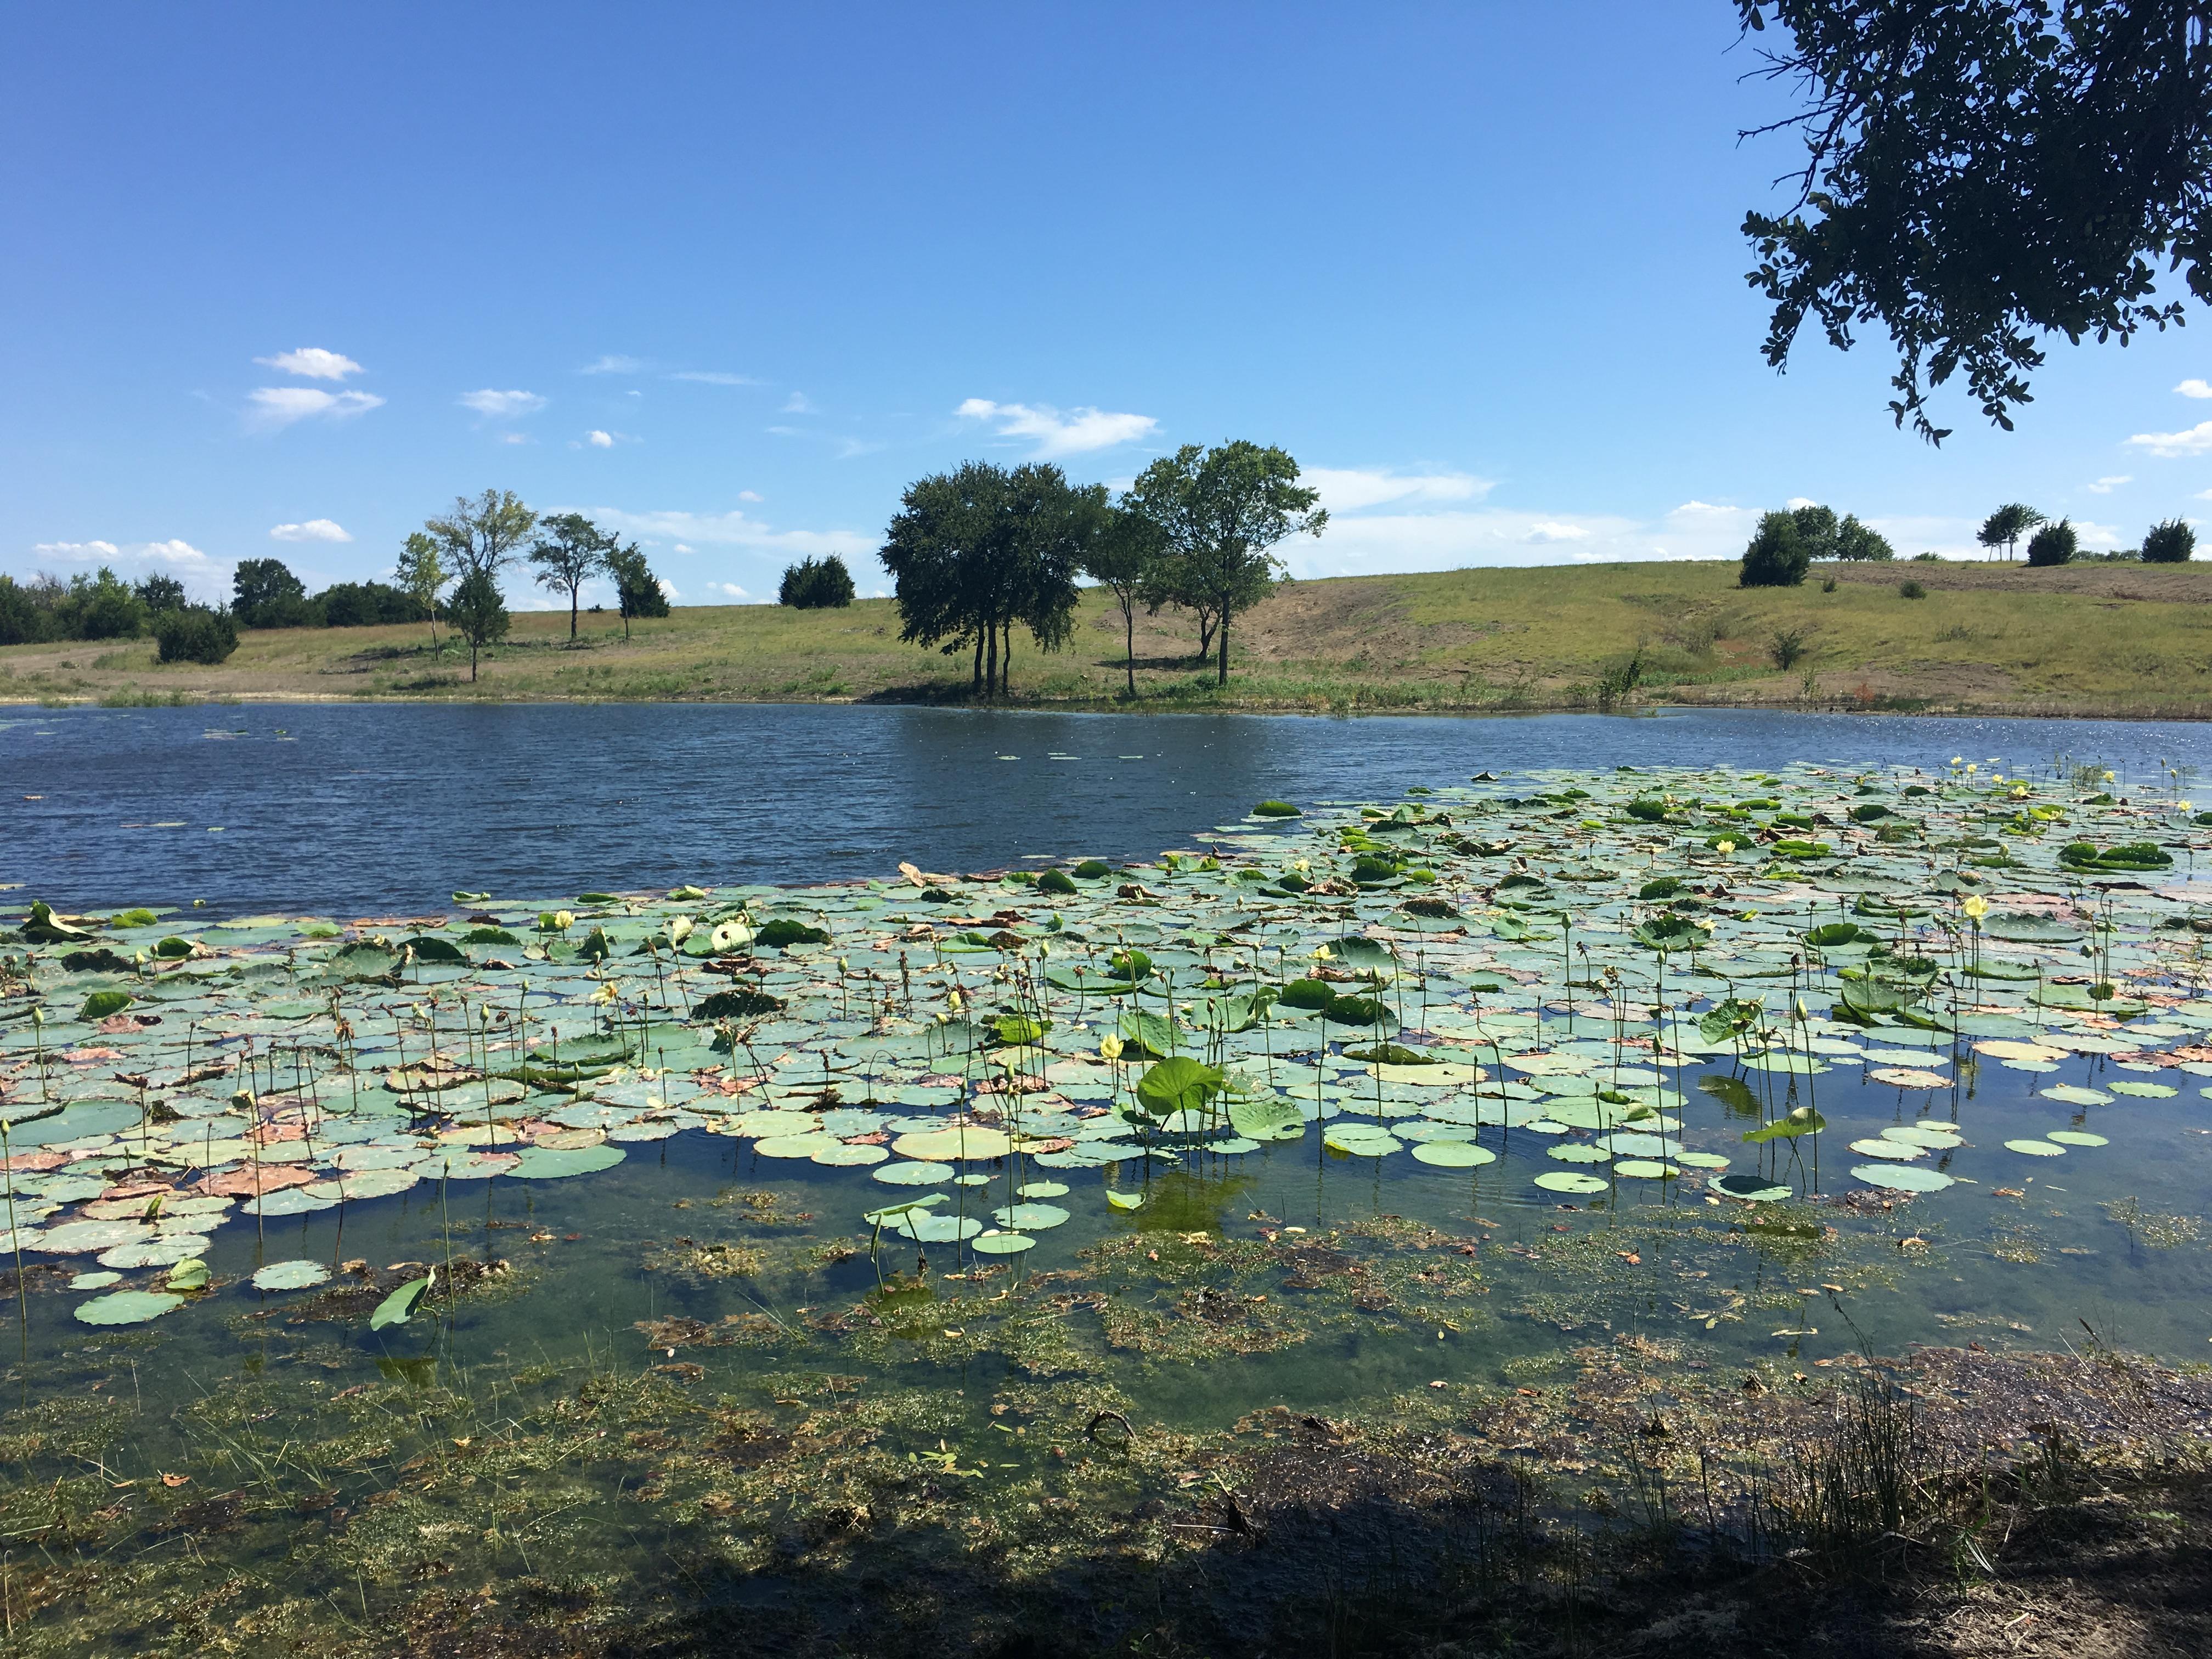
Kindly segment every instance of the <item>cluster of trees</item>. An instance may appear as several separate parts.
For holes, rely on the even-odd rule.
[[[159,641],[161,660],[221,663],[237,647],[237,625],[228,615],[210,607],[191,604],[180,581],[159,574],[131,585],[105,565],[92,574],[79,573],[66,582],[45,573],[25,583],[0,574],[0,645],[64,640],[100,641],[141,637],[150,633]]]
[[[810,555],[783,570],[777,603],[793,608],[840,608],[850,605],[857,594],[854,581],[841,556],[832,553],[818,562]]]
[[[2002,547],[2008,560],[2014,556],[2022,537],[2027,538],[2027,562],[2030,566],[2045,567],[2068,563],[2079,555],[2079,537],[2068,519],[2053,521],[2027,504],[2016,502],[2000,507],[1985,520],[1976,537],[1978,543],[1993,552]],[[2181,562],[2191,561],[2197,539],[2192,526],[2179,517],[2155,523],[2145,532],[2140,548],[2107,556],[2151,562]]]
[[[1849,514],[1839,520],[1832,507],[1812,503],[1790,510],[1764,514],[1744,554],[1740,586],[1793,586],[1802,583],[1811,562],[1820,561],[1891,562],[1896,557],[1893,546],[1884,537]]]
[[[1082,577],[1104,586],[1123,615],[1127,690],[1133,696],[1134,611],[1172,607],[1194,612],[1200,626],[1199,660],[1217,659],[1219,684],[1228,681],[1231,621],[1266,598],[1284,574],[1272,548],[1295,533],[1321,534],[1328,521],[1315,490],[1297,484],[1297,464],[1283,450],[1239,441],[1209,449],[1192,444],[1152,463],[1117,501],[1103,485],[1072,486],[1056,466],[1036,462],[1009,469],[981,461],[919,480],[906,490],[878,556],[894,579],[903,639],[938,646],[947,654],[973,650],[973,687],[988,697],[1007,689],[1016,627],[1025,628],[1040,650],[1055,649],[1070,637]]]

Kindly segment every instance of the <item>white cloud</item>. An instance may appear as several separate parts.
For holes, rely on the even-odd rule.
[[[672,582],[665,577],[657,577],[655,579],[657,586],[664,597],[672,602],[680,599],[680,593]]]
[[[2083,487],[2089,492],[2100,495],[2111,493],[2116,487],[2133,482],[2130,475],[2115,475],[2100,477],[2094,482]]]
[[[750,601],[750,596],[746,590],[736,584],[728,582],[708,583],[708,591],[724,595],[729,599],[742,603]]]
[[[715,371],[678,371],[668,376],[672,380],[727,386],[761,385],[764,383],[756,377]]]
[[[1387,502],[1435,501],[1480,499],[1493,488],[1492,483],[1465,473],[1402,474],[1384,471],[1309,467],[1301,470],[1299,483],[1319,489],[1322,505],[1334,514],[1356,511]]]
[[[1593,532],[1587,526],[1550,520],[1540,520],[1531,526],[1523,540],[1533,544],[1572,542],[1587,540]]]
[[[253,360],[257,362],[284,373],[307,379],[342,380],[349,374],[362,372],[362,365],[343,355],[319,348],[305,348]]]
[[[325,542],[335,543],[349,543],[355,538],[336,522],[327,519],[314,519],[304,522],[281,524],[272,527],[269,534],[275,540],[289,543]]]
[[[2080,540],[2085,545],[2116,550],[2121,544],[2120,535],[2115,527],[2094,523],[2084,519],[2071,521]]]
[[[1811,498],[1800,496],[1790,498],[1785,503],[1785,507],[1791,511],[1821,504]]]
[[[643,366],[640,359],[631,356],[617,354],[604,355],[578,372],[586,374],[631,374],[639,372]]]
[[[2167,433],[2147,433],[2132,435],[2126,441],[2129,445],[2146,448],[2154,455],[2169,459],[2202,454],[2212,450],[2212,421],[2207,421],[2185,431]]]
[[[794,391],[789,395],[781,412],[793,414],[811,414],[819,412],[803,392]]]
[[[230,561],[215,559],[180,538],[158,541],[119,544],[104,539],[37,544],[31,551],[40,563],[112,566],[125,576],[141,575],[156,568],[181,577],[199,579],[194,585],[219,594],[228,586],[233,567]]]
[[[1157,418],[1130,413],[1113,413],[1085,405],[1063,413],[1051,406],[997,403],[983,398],[968,398],[955,411],[959,417],[994,422],[999,436],[1034,440],[1033,459],[1047,459],[1096,451],[1145,438],[1158,429]]]
[[[2201,378],[2190,378],[2180,382],[2173,389],[2174,392],[2195,399],[2212,398],[2212,384]]]
[[[592,447],[600,448],[612,448],[616,441],[611,434],[604,430],[593,429],[587,434],[586,441]]]
[[[1743,507],[1712,504],[1692,499],[1671,510],[1668,516],[1712,515],[1732,515],[1745,513],[1750,510]]]
[[[690,554],[695,551],[693,548],[685,543],[679,541],[673,544],[673,550],[679,554]]]
[[[335,393],[309,387],[264,387],[249,393],[248,422],[259,429],[279,429],[302,420],[311,418],[349,419],[384,404],[384,398],[355,390]]]
[[[497,441],[502,444],[517,446],[530,444],[536,441],[528,434],[519,432],[507,432],[498,435]]]
[[[458,401],[461,405],[488,419],[504,419],[536,413],[546,406],[547,399],[539,394],[520,390],[501,391],[487,388],[462,394]]]
[[[551,511],[581,511],[607,529],[643,539],[759,551],[780,557],[838,553],[848,559],[872,558],[878,538],[873,534],[853,531],[776,530],[736,509],[724,514],[701,514],[675,510],[633,512],[612,507],[556,507]]]
[[[102,539],[86,542],[58,542],[37,544],[32,550],[35,558],[70,562],[96,562],[115,560],[122,556],[117,544]]]
[[[757,504],[764,499],[760,494],[749,489],[738,492],[738,500]]]

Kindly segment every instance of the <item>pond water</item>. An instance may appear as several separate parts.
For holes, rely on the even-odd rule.
[[[2030,765],[2064,755],[2149,776],[2160,763],[2212,765],[2212,726],[2122,722],[1804,715],[1739,710],[1670,711],[1632,719],[1560,714],[1504,719],[1097,715],[801,705],[334,705],[0,711],[0,877],[63,907],[204,902],[218,915],[275,908],[352,915],[441,905],[455,888],[535,896],[591,887],[810,881],[885,875],[902,858],[946,871],[1004,867],[1026,855],[1145,857],[1264,798],[1391,795],[1413,782],[1448,783],[1482,769],[1634,764],[1778,766],[1797,761],[1941,767],[1954,755]]]
[[[658,1583],[671,1540],[750,1572],[844,1495],[935,1479],[945,1526],[987,1527],[1010,1503],[1112,1504],[1188,1480],[1194,1450],[1256,1431],[1269,1409],[1418,1426],[1501,1391],[1540,1398],[1592,1353],[1630,1354],[1665,1377],[1672,1411],[1716,1376],[1789,1388],[1920,1342],[2035,1349],[2090,1341],[2185,1361],[2206,1357],[2212,1049],[2194,728],[1698,714],[1629,720],[1154,720],[878,709],[306,709],[192,711],[24,714],[0,732],[11,802],[0,1046],[16,1355],[0,1444],[0,1532],[36,1539],[52,1574],[87,1551],[112,1565],[76,1612],[111,1645],[145,1646],[150,1610],[243,1571],[271,1610],[289,1587],[370,1620],[422,1593],[521,1573]],[[1095,1454],[1100,1412],[1156,1461]],[[431,1292],[396,1322],[376,1310],[428,1277]]]

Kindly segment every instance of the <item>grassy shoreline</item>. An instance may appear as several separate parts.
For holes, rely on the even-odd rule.
[[[1502,714],[1692,706],[1832,711],[2156,719],[2212,719],[2212,567],[2092,565],[2033,571],[2019,565],[1909,564],[1822,568],[1800,589],[1741,590],[1731,562],[1684,562],[1476,570],[1297,582],[1234,626],[1229,685],[1194,663],[1193,630],[1176,615],[1138,618],[1134,697],[1127,695],[1121,617],[1098,594],[1086,594],[1071,646],[1057,653],[1018,650],[1008,707],[1077,711]],[[0,703],[137,706],[210,702],[361,701],[854,702],[963,705],[971,702],[968,659],[902,643],[890,600],[863,600],[844,611],[796,612],[768,606],[684,607],[623,635],[612,617],[590,614],[573,646],[560,613],[519,614],[512,638],[486,654],[471,684],[466,654],[417,627],[249,631],[231,660],[217,667],[157,664],[151,641],[72,641],[0,648]]]

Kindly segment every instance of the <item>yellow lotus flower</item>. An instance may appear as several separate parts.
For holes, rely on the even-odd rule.
[[[1977,763],[1967,763],[1965,768],[1966,772],[1970,775],[1976,773],[1978,769]]]
[[[2193,811],[2193,804],[2187,800],[2180,800],[2176,802],[2176,810],[2184,813]]]
[[[555,913],[554,921],[556,930],[564,932],[574,926],[575,917],[573,912],[564,909]]]
[[[951,1008],[956,1011],[963,1006],[963,994],[957,987],[954,987],[948,992],[948,1004]]]
[[[1124,1041],[1117,1036],[1109,1035],[1102,1039],[1099,1045],[1099,1051],[1103,1058],[1110,1062],[1118,1061],[1124,1051]]]
[[[1310,954],[1315,959],[1323,961],[1333,959],[1334,954],[1329,945],[1323,944],[1314,948]]]
[[[1724,839],[1717,843],[1715,850],[1723,854],[1732,854],[1737,848],[1737,843],[1732,840]]]
[[[2102,775],[2103,781],[2107,783],[2115,782],[2116,774],[2111,770],[2106,770]]]
[[[1961,907],[1964,913],[1968,918],[1978,922],[1987,915],[1989,908],[1988,900],[1981,895],[1973,895],[1966,899]]]
[[[617,1000],[618,993],[616,986],[611,981],[601,984],[586,1000],[591,1003],[603,1006],[611,1004]]]
[[[669,925],[669,934],[672,944],[680,945],[694,931],[696,925],[694,919],[689,916],[678,916],[672,919]]]

